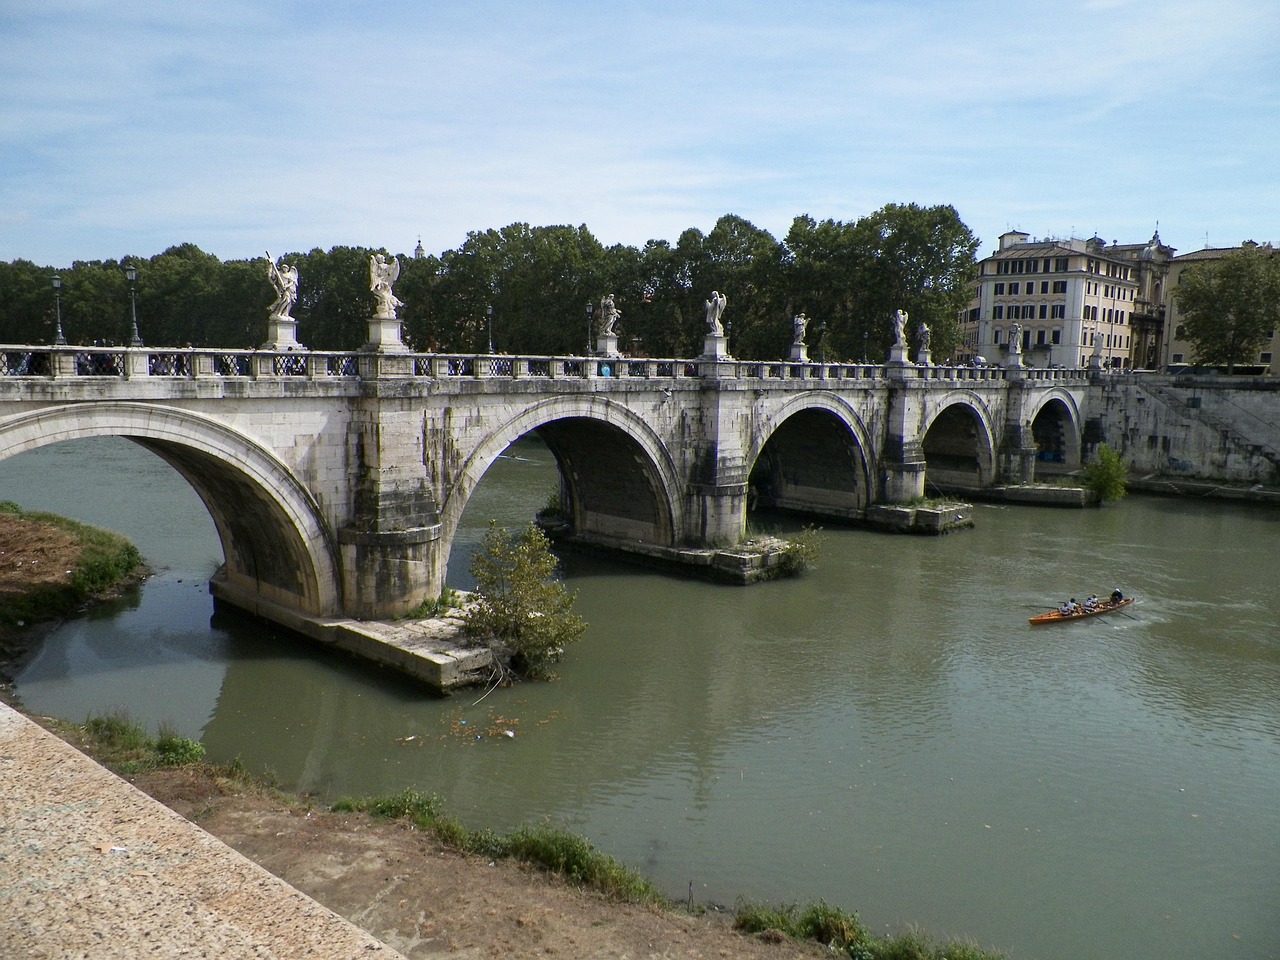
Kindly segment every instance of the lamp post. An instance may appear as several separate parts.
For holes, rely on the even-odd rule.
[[[821,365],[825,363],[825,344],[826,322],[823,318],[819,323],[818,334],[819,332],[818,349],[818,361]]]
[[[587,325],[586,332],[586,350],[583,356],[590,356],[592,352],[592,337],[594,309],[594,303],[589,300],[586,304],[586,321]]]
[[[137,271],[135,267],[131,265],[125,268],[126,277],[130,285],[131,315],[131,328],[130,347],[142,347],[143,343],[138,330],[136,310],[136,285]]]
[[[491,357],[494,352],[492,327],[493,309],[492,305],[487,305],[486,312],[488,335],[488,353]]]
[[[66,345],[67,341],[64,335],[61,323],[60,310],[60,291],[62,284],[62,278],[58,275],[52,276],[52,283],[55,293],[55,334],[54,345]]]

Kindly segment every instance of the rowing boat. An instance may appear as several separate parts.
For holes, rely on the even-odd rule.
[[[1033,625],[1039,625],[1090,618],[1112,612],[1133,603],[1135,598],[1126,597],[1118,601],[1100,601],[1096,608],[1086,611],[1082,606],[1075,612],[1068,614],[1064,614],[1058,609],[1029,618],[1029,623]]]

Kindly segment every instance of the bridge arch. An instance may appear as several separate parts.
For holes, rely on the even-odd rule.
[[[1080,410],[1075,397],[1065,390],[1055,389],[1038,397],[1035,407],[1028,411],[1032,435],[1037,449],[1037,470],[1044,466],[1052,471],[1052,465],[1059,464],[1066,468],[1080,467],[1082,432]]]
[[[675,493],[683,488],[672,456],[660,437],[640,414],[617,402],[600,397],[565,396],[534,403],[479,440],[459,470],[442,503],[442,555],[447,561],[459,522],[474,489],[497,457],[514,441],[533,431],[545,442],[557,462],[575,534],[667,546],[674,545],[681,527],[680,501]]]
[[[252,596],[318,616],[341,612],[341,575],[336,546],[316,502],[292,472],[275,454],[248,436],[212,418],[175,407],[126,401],[60,405],[0,421],[0,459],[66,440],[106,436],[126,437],[161,457],[189,482],[209,512],[224,550],[226,585],[238,595],[241,606]]]
[[[996,465],[994,431],[987,406],[979,396],[963,392],[947,394],[921,426],[921,450],[926,463],[925,482],[926,490],[972,490],[988,486],[994,481]]]
[[[875,474],[868,460],[868,452],[874,448],[865,425],[855,410],[840,397],[825,392],[794,396],[758,420],[747,456],[750,498],[755,503],[777,508],[849,518],[860,517],[873,497],[870,479]]]

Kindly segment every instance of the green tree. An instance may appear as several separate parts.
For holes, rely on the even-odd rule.
[[[1186,339],[1192,344],[1197,364],[1226,365],[1229,375],[1238,363],[1252,362],[1280,321],[1280,259],[1272,248],[1248,244],[1216,261],[1198,264],[1184,270],[1172,295],[1184,317]]]
[[[532,678],[550,678],[549,665],[556,660],[565,644],[578,640],[588,625],[572,611],[575,598],[554,575],[557,563],[545,534],[532,523],[515,537],[492,521],[481,548],[472,559],[471,571],[476,583],[477,598],[465,617],[468,632],[489,642],[501,660],[509,655],[513,669]]]
[[[914,344],[920,322],[927,324],[931,333],[931,350],[937,358],[949,357],[960,344],[959,316],[971,298],[971,287],[976,271],[975,253],[979,242],[950,205],[925,206],[890,204],[858,223],[859,276],[864,298],[859,306],[864,322],[871,326],[873,344],[878,333],[882,357],[891,343],[890,321],[897,308],[910,313],[910,338]]]
[[[1127,468],[1119,453],[1107,445],[1103,444],[1098,447],[1097,458],[1085,466],[1083,473],[1083,485],[1100,501],[1123,499],[1127,493]]]

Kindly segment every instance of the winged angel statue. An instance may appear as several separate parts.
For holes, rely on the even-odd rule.
[[[395,319],[397,308],[404,304],[393,295],[392,285],[399,276],[400,268],[398,258],[393,258],[389,263],[383,254],[370,255],[371,290],[377,303],[375,318],[384,319]]]

